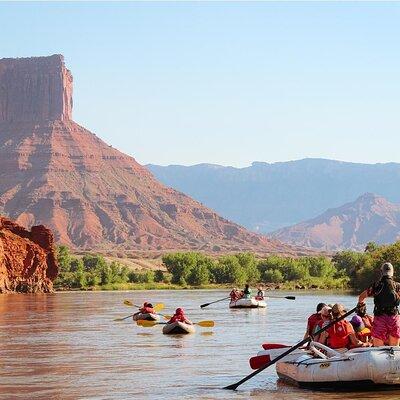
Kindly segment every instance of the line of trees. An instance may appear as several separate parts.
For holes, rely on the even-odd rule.
[[[84,289],[91,287],[130,283],[155,283],[173,284],[183,286],[203,286],[211,284],[228,284],[234,286],[240,286],[246,284],[269,283],[281,285],[285,287],[294,287],[291,283],[296,283],[298,287],[331,288],[341,289],[352,288],[358,290],[368,287],[372,281],[378,278],[377,272],[382,263],[389,261],[393,264],[398,277],[400,277],[400,241],[391,245],[379,246],[374,243],[369,243],[364,252],[346,251],[338,252],[331,258],[321,256],[296,258],[275,256],[260,259],[251,253],[241,253],[214,258],[201,253],[193,252],[181,252],[165,254],[161,259],[168,272],[160,270],[155,271],[149,270],[141,271],[133,270],[114,261],[108,262],[102,255],[86,255],[82,257],[72,256],[67,246],[59,246],[58,251],[58,259],[60,267],[60,273],[55,283],[56,287]]]

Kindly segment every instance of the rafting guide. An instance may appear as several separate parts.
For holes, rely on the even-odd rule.
[[[390,346],[399,346],[400,340],[400,318],[399,314],[400,294],[400,283],[393,281],[394,269],[392,263],[386,262],[381,266],[381,279],[375,282],[367,289],[362,292],[359,297],[359,307],[365,307],[365,299],[369,296],[374,297],[374,317],[371,334],[374,346],[377,347],[386,344]]]

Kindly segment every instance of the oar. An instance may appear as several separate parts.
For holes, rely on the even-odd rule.
[[[224,389],[235,390],[241,385],[245,382],[275,363],[286,356],[307,343],[312,340],[312,336],[308,336],[300,342],[295,345],[272,360],[234,384],[224,387]],[[318,335],[332,326],[339,321],[344,319],[357,310],[357,306],[340,317],[331,322],[324,327],[318,330],[314,335]]]
[[[157,303],[153,308],[155,312],[161,311],[161,310],[165,308],[165,305],[162,303]],[[134,307],[141,308],[142,306],[137,305],[128,300],[125,300],[123,303],[128,306]]]
[[[290,300],[294,300],[297,298],[294,296],[271,296],[267,294],[266,295],[264,298],[281,298]]]
[[[145,327],[152,327],[156,325],[164,325],[168,323],[166,322],[153,321],[145,320],[139,320],[137,321],[136,321],[138,325]],[[215,322],[210,320],[205,320],[207,321],[202,321],[193,323],[194,325],[198,325],[202,327],[213,327],[215,324]]]
[[[215,303],[226,300],[230,298],[230,296],[219,300],[218,300],[208,303],[207,303],[200,305],[200,308],[203,308]]]

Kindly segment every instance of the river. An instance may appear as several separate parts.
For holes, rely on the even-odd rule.
[[[204,399],[231,399],[318,400],[363,398],[374,399],[398,399],[400,392],[395,391],[358,393],[316,392],[294,388],[278,381],[274,367],[266,370],[247,382],[235,392],[220,389],[251,373],[247,360],[259,351],[263,342],[297,343],[303,336],[307,316],[314,311],[316,304],[321,301],[329,303],[341,302],[349,308],[356,304],[356,297],[326,293],[289,293],[297,295],[297,300],[269,299],[267,309],[241,310],[229,310],[227,302],[217,303],[201,310],[198,305],[227,296],[226,291],[208,290],[179,291],[91,292],[58,293],[47,295],[0,295],[0,399],[161,399],[165,398]],[[131,314],[133,310],[122,303],[126,298],[140,305],[145,300],[165,304],[165,313],[171,313],[177,307],[182,306],[193,321],[215,320],[215,328],[197,328],[196,334],[177,337],[163,335],[160,326],[149,328],[138,327],[129,319],[122,322],[113,322],[114,318]],[[288,293],[278,292],[283,296]]]

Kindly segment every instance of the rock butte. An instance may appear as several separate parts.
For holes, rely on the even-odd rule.
[[[42,226],[35,226],[29,231],[10,220],[0,216],[0,293],[17,292],[33,293],[38,292],[51,292],[53,289],[53,282],[58,273],[58,266],[56,260],[53,241],[53,236],[49,229]]]
[[[158,182],[149,171],[132,158],[111,147],[72,120],[72,74],[65,68],[63,56],[53,55],[48,57],[9,59],[0,59],[0,211],[25,226],[44,224],[53,230],[58,243],[66,244],[76,249],[89,249],[98,251],[121,250],[149,250],[192,249],[208,251],[225,251],[252,250],[264,253],[276,252],[290,254],[298,253],[299,249],[285,245],[276,240],[270,240],[249,231],[223,218],[189,197]]]

